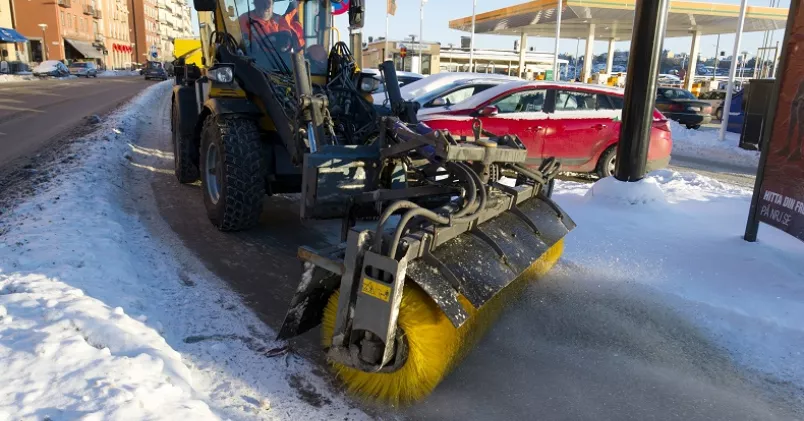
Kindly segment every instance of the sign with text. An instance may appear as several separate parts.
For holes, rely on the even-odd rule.
[[[425,52],[429,51],[430,46],[427,44],[421,45],[423,44],[412,43],[408,44],[398,43],[396,45],[397,49],[401,49],[400,50],[405,47],[408,52],[416,52],[421,51]]]
[[[778,102],[765,152],[766,156],[760,190],[757,202],[758,220],[778,228],[804,241],[804,0],[793,0],[792,15],[784,50],[783,66],[780,70]]]

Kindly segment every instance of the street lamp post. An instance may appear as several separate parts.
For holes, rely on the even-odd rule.
[[[721,126],[718,139],[721,141],[725,140],[731,108],[730,109],[734,85],[734,80],[736,73],[738,56],[740,49],[742,33],[744,28],[746,9],[747,11],[747,0],[742,0],[738,20],[738,25],[734,43],[732,57],[730,65],[727,89],[723,105]]]
[[[560,41],[560,34],[562,14],[562,1],[558,0],[556,8],[556,24],[555,41],[554,54],[553,73],[554,71],[553,80],[558,82],[560,79],[559,51]]]
[[[474,73],[474,42],[475,34],[476,14],[476,10],[477,0],[473,0],[472,18],[471,25],[470,49],[469,64],[469,71]]]
[[[48,60],[48,56],[46,36],[46,30],[48,26],[47,24],[41,23],[37,25],[42,29],[43,38],[42,43],[43,62]]]
[[[424,10],[424,6],[428,0],[420,0],[420,25],[419,42],[418,47],[419,45],[419,73],[423,72],[422,49],[423,32]]]
[[[714,81],[717,75],[718,66],[719,52],[720,34],[718,34],[717,39],[715,55],[714,64],[713,76],[712,78]]]

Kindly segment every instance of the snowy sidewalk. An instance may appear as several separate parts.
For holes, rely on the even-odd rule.
[[[760,228],[759,243],[747,243],[742,238],[750,201],[750,191],[731,186],[697,174],[663,170],[652,173],[646,182],[659,186],[665,195],[658,198],[642,193],[615,194],[615,199],[589,194],[590,185],[558,181],[555,194],[558,202],[579,225],[567,238],[564,259],[573,272],[565,276],[578,279],[589,278],[589,274],[613,285],[642,284],[659,292],[671,307],[676,309],[710,336],[714,342],[726,349],[739,365],[761,372],[773,382],[788,382],[804,388],[804,276],[804,244],[782,232],[764,225]]]
[[[670,121],[673,144],[671,155],[677,157],[704,160],[726,165],[744,167],[755,171],[759,161],[760,151],[751,151],[743,149],[738,146],[740,138],[739,134],[728,132],[724,141],[718,140],[719,130],[714,128],[704,127],[697,130],[693,129],[688,129],[674,121]]]
[[[96,133],[75,144],[69,152],[73,159],[62,161],[60,176],[0,218],[0,367],[0,420],[83,420],[332,419],[362,419],[366,416],[348,406],[323,380],[311,373],[311,364],[291,354],[270,358],[268,351],[279,345],[273,342],[274,335],[229,289],[184,251],[152,237],[142,220],[160,217],[143,210],[149,189],[127,175],[133,153],[150,153],[132,145],[153,120],[168,117],[153,115],[153,104],[169,95],[170,83],[161,83],[148,88],[127,106],[107,119]]]

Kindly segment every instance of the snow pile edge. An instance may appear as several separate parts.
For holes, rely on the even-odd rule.
[[[740,134],[728,132],[724,141],[718,140],[718,130],[710,129],[688,129],[671,119],[670,123],[673,145],[671,154],[675,156],[704,159],[724,164],[742,166],[754,168],[758,165],[760,153],[743,149],[739,147]]]

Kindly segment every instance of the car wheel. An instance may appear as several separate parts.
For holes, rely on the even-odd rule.
[[[616,164],[616,144],[607,149],[602,153],[600,158],[596,170],[596,174],[601,178],[603,178],[614,175]]]
[[[687,125],[685,126],[689,129],[697,130],[700,129],[701,125],[699,124],[697,125]]]
[[[716,117],[717,119],[722,121],[723,115],[723,110],[722,108],[718,108],[716,111]]]
[[[201,148],[200,171],[204,201],[209,219],[220,231],[235,231],[244,230],[257,225],[262,209],[262,201],[265,194],[265,185],[266,167],[263,161],[259,125],[253,120],[234,115],[209,116],[204,123],[201,136]]]

